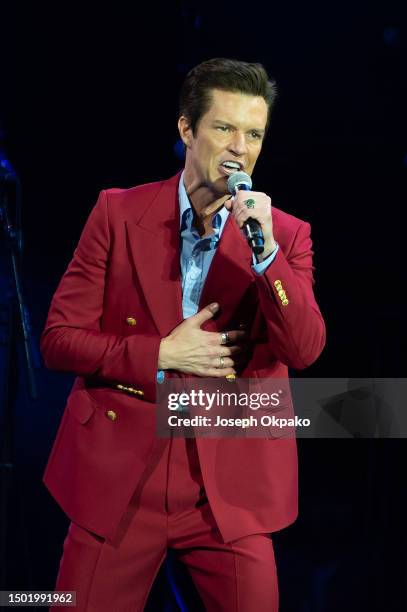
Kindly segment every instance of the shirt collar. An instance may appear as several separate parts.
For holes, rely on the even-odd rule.
[[[179,198],[180,220],[180,230],[182,230],[183,221],[187,219],[188,213],[185,211],[192,210],[191,204],[185,188],[184,180],[184,171],[183,171],[180,178],[178,192]],[[229,215],[229,211],[223,206],[214,217],[213,222],[213,226],[215,230],[217,230],[219,236],[221,235],[225,225],[227,219]],[[192,223],[192,215],[191,217],[190,223]]]

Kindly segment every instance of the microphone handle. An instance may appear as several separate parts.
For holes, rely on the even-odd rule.
[[[243,231],[245,235],[249,245],[256,256],[264,252],[264,237],[259,223],[256,219],[248,218],[244,223],[243,227]],[[251,191],[247,184],[241,184],[237,186],[236,191]]]

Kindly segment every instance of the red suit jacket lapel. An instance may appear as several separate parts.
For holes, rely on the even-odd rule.
[[[183,320],[180,260],[180,227],[178,193],[179,174],[164,182],[158,194],[146,207],[139,218],[128,219],[126,225],[131,255],[150,311],[160,335],[166,336]],[[200,300],[199,309],[215,301],[220,304],[221,310],[216,320],[211,318],[203,327],[208,330],[222,328],[222,318],[229,319],[232,310],[238,303],[253,280],[250,269],[251,259],[251,252],[233,219],[229,217],[227,221],[218,247],[208,274]]]

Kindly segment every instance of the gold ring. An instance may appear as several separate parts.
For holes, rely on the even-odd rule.
[[[219,358],[219,367],[220,369],[224,367],[224,359],[221,355]]]

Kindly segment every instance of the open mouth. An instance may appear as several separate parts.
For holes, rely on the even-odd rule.
[[[232,174],[241,170],[241,164],[237,162],[223,162],[223,163],[219,165],[220,170],[223,175],[228,176]]]

